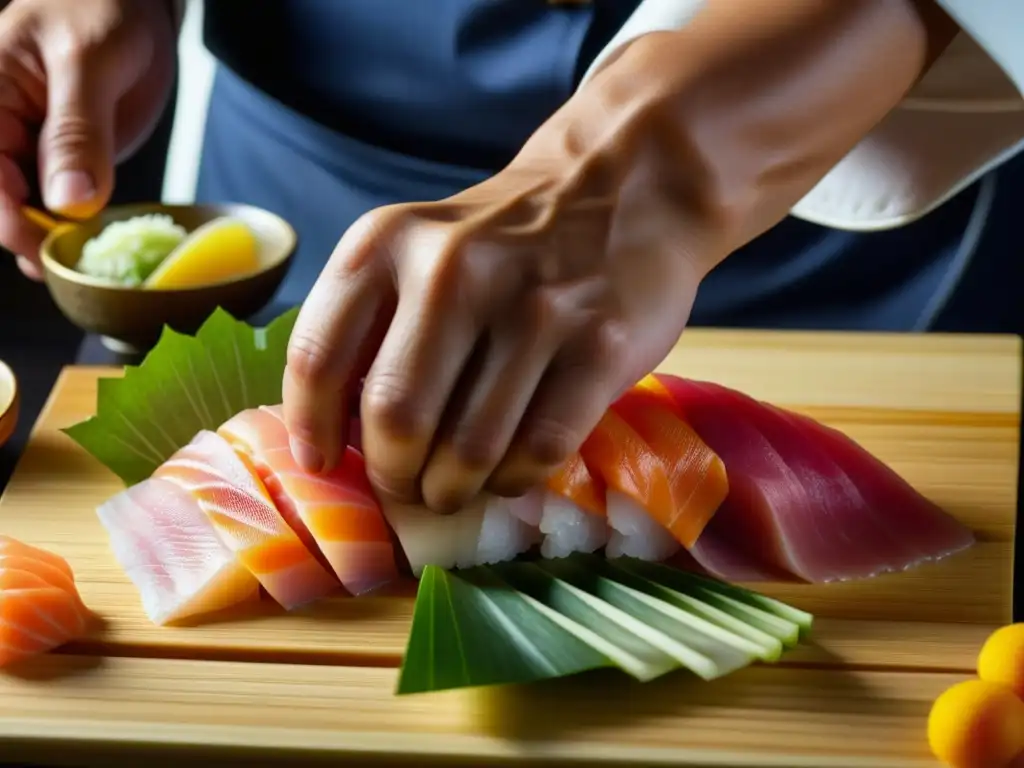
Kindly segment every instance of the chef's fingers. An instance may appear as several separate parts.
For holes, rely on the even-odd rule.
[[[46,230],[28,219],[23,215],[21,207],[29,194],[28,184],[22,171],[14,160],[8,154],[0,154],[0,244],[16,256],[19,269],[31,279],[38,280],[43,277],[39,261],[39,249],[47,234]]]
[[[601,327],[587,338],[585,342],[567,349],[555,359],[539,385],[510,448],[487,484],[487,490],[505,496],[519,495],[536,485],[545,482],[579,447],[597,424],[622,387],[623,375],[629,355],[625,335],[616,327],[610,324]]]
[[[105,74],[105,69],[96,65],[93,52],[86,49],[78,53],[60,52],[45,62],[47,71],[47,113],[39,136],[39,172],[44,201],[49,209],[71,217],[85,219],[98,213],[106,204],[113,190],[115,153],[115,117],[119,94]]]
[[[13,157],[28,155],[32,148],[31,143],[32,139],[26,126],[23,118],[13,111],[5,107],[3,101],[3,80],[0,78],[0,152]]]
[[[437,511],[456,511],[476,496],[504,455],[561,338],[555,320],[537,323],[525,318],[519,331],[501,329],[489,336],[488,345],[483,348],[483,360],[476,370],[468,371],[451,401],[438,442],[426,464],[421,484],[425,505]]]
[[[393,257],[399,273],[399,302],[393,321],[364,382],[361,407],[362,442],[369,478],[379,493],[404,503],[418,503],[421,499],[419,482],[423,467],[435,440],[435,435],[454,389],[477,342],[480,331],[479,314],[475,302],[480,296],[471,285],[459,244],[452,242],[441,226],[413,225],[394,245],[399,254]]]
[[[386,329],[395,305],[395,294],[387,260],[385,217],[375,214],[362,217],[345,233],[301,308],[290,338],[283,384],[283,408],[294,458],[307,471],[315,473],[334,468],[343,449],[350,409],[350,398]]]

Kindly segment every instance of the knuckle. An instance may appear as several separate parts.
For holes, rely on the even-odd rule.
[[[561,309],[558,297],[554,291],[540,288],[531,292],[524,302],[525,328],[528,333],[536,337],[540,337],[555,329],[560,325],[561,317]]]
[[[485,430],[475,426],[468,426],[457,429],[452,439],[452,450],[458,462],[466,469],[473,472],[485,471],[495,466],[500,460],[503,454],[502,447],[495,438],[491,430]]]
[[[308,333],[294,333],[289,343],[286,356],[286,362],[289,372],[296,380],[308,384],[319,384],[329,377],[332,366],[332,356],[328,347]]]
[[[420,406],[410,384],[406,378],[396,374],[380,374],[366,380],[362,395],[362,411],[364,424],[371,423],[393,438],[401,440],[414,440],[426,437],[431,429],[427,413]]]
[[[560,465],[577,449],[582,439],[575,430],[558,419],[542,418],[535,421],[530,425],[525,443],[527,451],[534,461],[541,466],[548,467]]]
[[[420,489],[415,478],[388,468],[371,469],[368,464],[367,471],[368,479],[376,492],[387,498],[403,504],[416,504],[422,500]]]
[[[59,108],[53,115],[48,127],[46,138],[48,155],[54,158],[54,170],[64,170],[63,164],[70,162],[76,153],[87,147],[91,146],[94,142],[95,127],[85,115],[76,114]]]
[[[400,207],[396,205],[371,210],[363,214],[347,229],[339,240],[325,268],[325,273],[338,282],[344,283],[368,274],[379,274],[389,261],[394,261],[393,241],[403,218]]]
[[[545,481],[549,474],[546,468],[539,468],[527,469],[517,469],[516,474],[498,473],[489,479],[485,487],[487,491],[504,498],[518,498],[527,494]]]
[[[627,356],[629,348],[629,340],[626,331],[619,325],[615,323],[604,323],[595,330],[593,338],[592,349],[593,362],[599,367],[604,368],[612,367]]]
[[[444,236],[434,243],[426,270],[424,292],[435,301],[447,303],[458,298],[471,288],[472,275],[468,271],[463,249],[458,241],[450,236]]]

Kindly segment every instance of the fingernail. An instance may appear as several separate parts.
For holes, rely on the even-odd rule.
[[[319,450],[309,443],[294,437],[290,437],[290,446],[293,456],[302,469],[311,473],[319,473],[323,468],[325,461],[323,455]]]
[[[93,177],[89,173],[79,170],[60,171],[51,178],[47,188],[47,207],[55,211],[64,211],[91,203],[96,194],[96,187]]]

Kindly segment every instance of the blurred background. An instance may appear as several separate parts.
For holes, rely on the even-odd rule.
[[[161,200],[172,203],[188,203],[194,199],[207,108],[214,72],[214,60],[202,44],[203,2],[190,0],[179,42],[179,67],[176,96],[149,142],[133,158],[118,168],[114,203]],[[61,368],[78,360],[93,360],[100,343],[95,339],[88,340],[57,311],[44,286],[22,278],[9,254],[0,250],[0,357],[12,367],[21,384],[22,410],[15,438],[0,450],[0,486],[1,490]],[[1022,332],[1024,327],[1024,292],[1024,259],[1021,255],[1017,209],[1024,198],[1024,154],[1000,170],[1001,203],[1005,208],[997,218],[1001,223],[987,231],[987,248],[975,258],[958,295],[947,305],[936,326],[936,330]],[[993,291],[1003,296],[999,301],[990,301]],[[996,309],[984,311],[988,300]]]
[[[188,3],[188,10],[179,41],[179,63],[177,99],[172,102],[151,139],[135,156],[118,168],[114,203],[163,199],[168,202],[190,202],[193,198],[201,147],[202,134],[213,71],[212,59],[201,43],[203,3],[195,0]],[[63,366],[74,362],[84,341],[83,334],[60,314],[43,285],[24,279],[9,254],[0,248],[0,356],[14,371],[19,380],[22,400],[21,416],[13,439],[0,449],[0,491],[4,485],[58,374]]]

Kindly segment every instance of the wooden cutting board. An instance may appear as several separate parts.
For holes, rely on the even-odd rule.
[[[75,569],[84,599],[107,622],[93,637],[0,678],[0,759],[38,763],[137,765],[155,756],[231,760],[250,766],[276,758],[290,762],[355,760],[359,764],[553,764],[908,768],[934,766],[924,737],[930,702],[947,687],[971,674],[979,646],[992,628],[1009,621],[1020,421],[1021,343],[1015,338],[733,332],[689,330],[660,369],[719,382],[808,414],[847,432],[978,533],[975,547],[944,562],[864,582],[821,586],[756,586],[818,614],[813,641],[773,667],[755,667],[709,684],[676,675],[642,686],[607,673],[520,689],[399,697],[392,693],[410,619],[411,590],[399,588],[389,596],[333,600],[287,616],[269,605],[260,615],[189,628],[158,628],[147,623],[133,588],[114,562],[93,509],[121,488],[116,478],[58,431],[94,412],[97,377],[119,375],[113,369],[65,369],[0,505],[0,532],[61,552]]]

